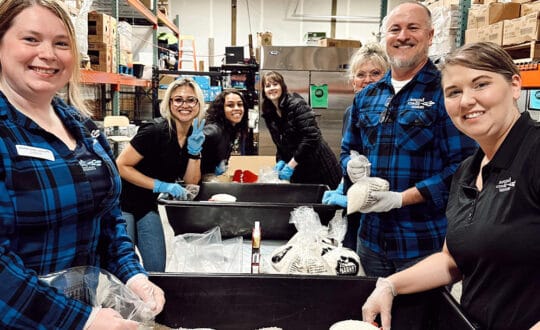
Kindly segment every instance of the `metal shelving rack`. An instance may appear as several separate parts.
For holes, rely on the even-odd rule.
[[[153,26],[152,38],[157,44],[157,29],[160,24],[165,26],[177,35],[179,35],[178,20],[178,15],[173,23],[166,15],[157,10],[157,0],[153,0],[153,10],[148,9],[140,0],[117,0],[113,1],[107,0],[94,0],[92,8],[97,11],[111,16],[116,18],[116,20],[128,18],[129,20],[136,21],[138,25],[148,24]],[[133,86],[137,88],[148,88],[153,86],[150,80],[138,79],[134,77],[121,74],[94,71],[92,70],[82,70],[81,82],[85,84],[109,84],[111,87],[112,109],[113,115],[119,115],[119,96],[120,86]],[[158,52],[157,47],[153,47],[153,67],[157,67],[158,59]],[[120,58],[120,52],[119,41],[117,37],[117,51],[116,58]]]
[[[535,62],[533,58],[529,58],[522,61],[518,60],[516,62],[520,70],[522,81],[522,88],[527,89],[533,89],[540,88],[540,63]],[[456,37],[456,45],[460,46],[464,44],[465,31],[467,28],[467,22],[468,12],[471,5],[471,0],[460,0],[460,29]],[[516,46],[504,47],[510,50],[524,48],[523,44]],[[535,47],[540,50],[540,46],[535,43],[529,47]],[[528,51],[528,46],[525,46],[525,51]]]

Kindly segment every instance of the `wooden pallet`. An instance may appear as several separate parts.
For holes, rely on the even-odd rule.
[[[534,40],[528,42],[517,45],[507,46],[502,46],[511,56],[516,64],[521,65],[527,64],[533,62],[540,60],[540,41]]]

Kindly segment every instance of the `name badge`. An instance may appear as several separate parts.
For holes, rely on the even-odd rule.
[[[17,152],[19,156],[24,156],[48,160],[53,161],[55,160],[54,156],[51,150],[36,147],[23,145],[16,145]]]

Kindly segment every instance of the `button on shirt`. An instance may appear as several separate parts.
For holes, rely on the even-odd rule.
[[[344,174],[351,150],[355,150],[367,157],[371,163],[371,176],[384,178],[390,182],[390,190],[400,192],[412,187],[418,188],[426,202],[395,209],[385,213],[363,214],[360,221],[359,236],[363,245],[375,252],[385,254],[388,259],[406,259],[427,255],[440,250],[445,237],[447,221],[444,215],[451,178],[459,163],[476,149],[476,143],[457,130],[446,113],[440,82],[440,73],[430,60],[412,80],[395,95],[391,82],[390,72],[381,80],[367,86],[355,96],[348,124],[342,140],[341,161]]]

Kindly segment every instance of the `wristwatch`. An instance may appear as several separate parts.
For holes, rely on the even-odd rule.
[[[196,155],[195,155],[188,153],[188,158],[191,159],[201,159],[202,156],[201,153],[199,153]]]

